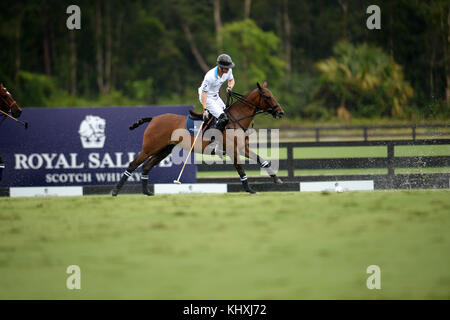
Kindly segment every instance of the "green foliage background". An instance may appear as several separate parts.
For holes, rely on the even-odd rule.
[[[62,107],[103,105],[198,104],[197,89],[203,78],[206,68],[214,67],[217,55],[225,51],[235,60],[236,91],[244,93],[254,88],[256,82],[266,81],[290,118],[331,119],[342,104],[355,117],[401,119],[448,119],[450,96],[446,99],[446,89],[450,93],[449,2],[444,0],[421,1],[381,0],[376,2],[351,0],[329,1],[285,0],[281,1],[251,0],[250,12],[246,17],[243,0],[185,0],[93,1],[81,0],[76,3],[81,9],[81,30],[69,31],[66,26],[66,8],[73,3],[65,0],[19,1],[5,0],[0,11],[0,78],[22,107]],[[376,3],[381,9],[381,30],[370,30],[366,27],[367,7]],[[217,28],[214,10],[214,2],[219,3],[221,28]],[[194,51],[194,47],[204,64],[203,69]]]

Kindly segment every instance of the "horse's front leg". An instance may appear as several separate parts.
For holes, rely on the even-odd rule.
[[[251,193],[251,194],[255,194],[257,192],[251,188],[248,183],[248,179],[244,170],[241,164],[235,163],[234,164],[234,165],[240,177],[241,182],[245,191]]]
[[[245,149],[245,156],[250,159],[256,161],[260,167],[265,169],[269,175],[273,180],[274,183],[278,184],[282,184],[283,182],[276,174],[274,170],[271,167],[271,162],[262,158],[257,154],[251,150],[250,150],[249,146],[249,142],[247,138],[246,140]]]
[[[240,177],[241,182],[244,189],[247,192],[253,194],[257,193],[249,186],[247,176],[243,167],[239,162],[239,154],[238,149],[236,145],[234,145],[234,150],[232,154],[233,158],[232,157],[234,167],[235,167]]]

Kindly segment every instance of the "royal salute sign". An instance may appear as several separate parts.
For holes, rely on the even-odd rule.
[[[0,187],[31,186],[73,186],[96,185],[113,185],[117,183],[125,169],[141,150],[142,136],[146,126],[142,126],[132,131],[128,127],[139,119],[145,117],[152,117],[165,113],[187,115],[191,106],[145,106],[143,107],[110,107],[88,108],[27,108],[22,115],[30,124],[28,130],[25,130],[12,121],[3,123],[0,127],[0,156],[3,160],[4,167]],[[149,183],[171,183],[177,176],[181,169],[182,163],[173,162],[170,155],[149,173]],[[189,161],[183,173],[183,182],[196,183],[196,166]],[[140,183],[140,169],[137,169],[128,180],[129,183]],[[183,153],[178,147],[172,152]]]

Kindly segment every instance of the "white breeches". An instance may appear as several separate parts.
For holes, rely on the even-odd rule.
[[[217,97],[207,97],[206,109],[215,117],[218,118],[223,113],[224,113],[225,104],[224,103],[219,96],[218,94]],[[200,100],[201,103],[201,94],[199,98]]]

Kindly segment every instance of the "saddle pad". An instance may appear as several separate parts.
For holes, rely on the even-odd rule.
[[[196,136],[197,133],[199,128],[200,128],[202,121],[200,120],[194,120],[189,116],[188,115],[186,122],[186,128],[192,136]]]

